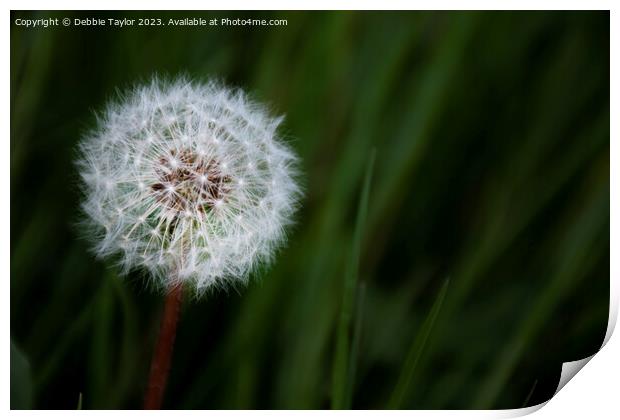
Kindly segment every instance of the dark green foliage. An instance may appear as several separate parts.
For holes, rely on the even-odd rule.
[[[164,408],[330,408],[334,389],[341,390],[334,407],[386,408],[398,383],[402,384],[398,404],[401,408],[512,408],[539,403],[553,395],[563,361],[581,359],[599,349],[607,326],[609,294],[609,12],[108,12],[12,12],[11,37],[11,336],[21,353],[11,349],[11,407],[60,408],[140,408],[163,298],[149,292],[139,272],[121,279],[114,268],[94,259],[78,227],[80,198],[73,160],[79,137],[93,126],[96,112],[120,91],[156,74],[216,77],[243,88],[287,117],[282,130],[302,159],[305,196],[287,245],[274,265],[258,274],[247,290],[217,292],[184,306]],[[15,18],[58,17],[286,18],[287,27],[68,27],[28,29],[14,25]],[[373,147],[377,152],[364,225],[356,228],[367,164]],[[343,308],[346,312],[345,353],[335,357]],[[440,309],[432,310],[447,278],[451,278]],[[334,385],[335,359],[340,365]]]
[[[11,383],[10,400],[11,409],[23,410],[32,408],[33,395],[32,394],[32,384],[31,373],[29,363],[25,355],[11,341],[10,358],[10,379]]]

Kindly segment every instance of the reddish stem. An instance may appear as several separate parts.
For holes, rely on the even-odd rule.
[[[164,310],[158,339],[151,363],[150,376],[146,392],[144,403],[144,409],[160,409],[162,404],[163,397],[168,375],[179,316],[182,299],[182,288],[179,284],[175,286],[171,286],[166,295]]]

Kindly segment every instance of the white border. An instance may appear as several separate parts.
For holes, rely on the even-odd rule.
[[[461,0],[412,1],[398,0],[321,0],[307,1],[263,0],[259,1],[239,0],[216,1],[210,0],[201,1],[195,0],[111,0],[107,1],[93,0],[87,2],[76,0],[47,1],[37,0],[27,0],[21,1],[9,0],[4,3],[9,5],[9,9],[18,10],[390,10],[534,10],[611,10],[616,2],[609,0],[592,0],[588,1],[580,0],[504,0],[500,1],[488,0],[465,1]]]
[[[611,196],[611,286],[610,319],[604,346],[598,354],[588,358],[589,363],[577,362],[565,364],[562,374],[564,380],[583,368],[578,379],[559,385],[557,395],[548,402],[527,409],[486,411],[360,411],[337,412],[324,411],[319,414],[324,419],[345,417],[423,419],[466,418],[470,419],[509,418],[529,414],[538,419],[582,419],[586,417],[597,419],[615,419],[619,417],[618,389],[620,370],[620,343],[618,338],[612,336],[618,313],[620,262],[617,240],[620,230],[614,217],[620,210],[619,188],[620,174],[612,165],[610,174]],[[401,10],[413,8],[420,10],[520,10],[611,10],[611,75],[618,75],[618,13],[614,2],[602,0],[584,1],[523,0],[491,1],[457,1],[411,2],[388,0],[373,2],[366,0],[320,0],[300,2],[293,6],[290,2],[267,0],[253,3],[248,1],[228,0],[224,2],[174,0],[176,1],[146,0],[130,1],[124,0],[94,1],[57,1],[53,3],[42,1],[11,1],[5,15],[5,20],[9,10],[78,10],[86,8],[97,10],[113,9],[124,10],[305,10],[374,10],[381,8]],[[107,419],[111,415],[122,418],[148,417],[153,418],[166,418],[172,415],[179,418],[193,418],[197,416],[212,418],[235,419],[241,416],[259,419],[287,419],[292,416],[315,420],[318,413],[311,411],[211,411],[207,412],[183,411],[168,412],[112,411],[10,411],[13,418],[28,418],[42,416],[46,418],[74,418],[86,416]],[[0,221],[2,228],[2,290],[5,301],[2,326],[8,342],[10,335],[10,243],[10,206],[9,193],[1,195],[3,203]],[[2,157],[4,175],[0,189],[10,191],[9,117],[10,113],[10,65],[7,59],[2,69],[5,99],[1,115],[5,141],[5,153]],[[10,405],[9,364],[9,342],[5,343],[2,353],[1,367],[6,377],[1,386],[2,405],[8,410]],[[618,84],[611,78],[611,139],[618,139],[617,116]],[[3,57],[10,57],[10,25],[7,18],[1,42]],[[610,161],[619,164],[617,140],[610,142]]]

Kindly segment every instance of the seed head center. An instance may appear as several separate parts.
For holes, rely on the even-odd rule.
[[[166,156],[161,156],[157,164],[156,172],[159,180],[150,187],[159,202],[165,203],[166,207],[179,213],[185,213],[195,211],[204,213],[223,201],[230,189],[231,176],[222,173],[221,166],[216,159],[201,155],[189,150],[176,150],[172,149]]]

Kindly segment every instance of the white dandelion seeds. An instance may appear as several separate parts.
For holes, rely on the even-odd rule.
[[[117,103],[110,104],[98,122],[98,128],[81,141],[78,165],[85,195],[83,206],[98,257],[118,256],[122,270],[145,269],[162,289],[181,284],[190,284],[199,295],[213,286],[224,287],[233,282],[247,283],[249,273],[260,263],[268,263],[283,240],[286,226],[290,224],[300,193],[295,177],[296,157],[275,133],[282,118],[271,118],[262,106],[250,101],[242,91],[228,89],[215,82],[200,84],[182,78],[168,83],[154,79],[150,84],[136,88]]]

